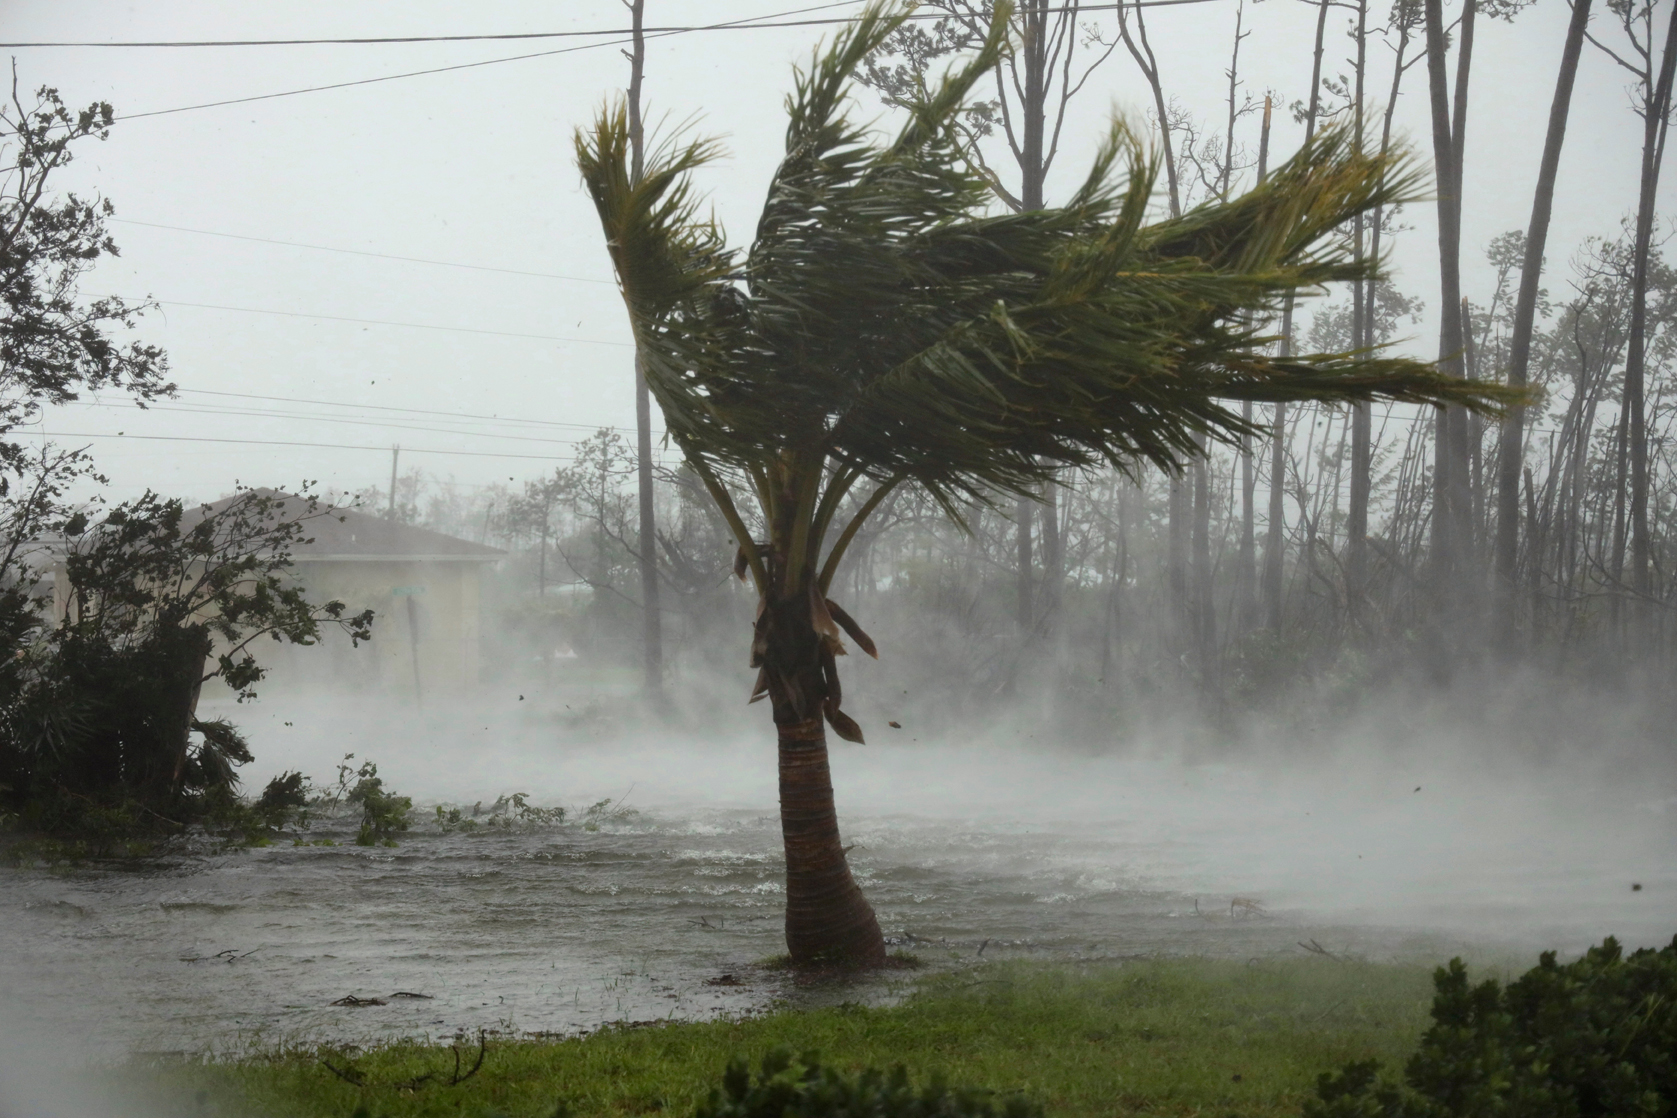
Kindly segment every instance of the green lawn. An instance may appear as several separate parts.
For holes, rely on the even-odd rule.
[[[890,1008],[842,1007],[776,1014],[744,1021],[617,1030],[565,1041],[492,1040],[479,1075],[460,1085],[395,1086],[429,1072],[452,1072],[454,1056],[446,1049],[401,1043],[357,1055],[350,1070],[367,1084],[359,1088],[337,1078],[319,1062],[322,1054],[342,1068],[348,1061],[329,1052],[294,1051],[238,1060],[196,1062],[148,1071],[197,1115],[347,1118],[360,1106],[375,1116],[551,1116],[562,1099],[574,1116],[688,1114],[736,1052],[756,1061],[775,1046],[818,1051],[824,1061],[847,1069],[904,1064],[917,1081],[940,1070],[951,1083],[1024,1091],[1045,1106],[1049,1118],[1104,1115],[1295,1115],[1319,1073],[1370,1055],[1400,1067],[1424,1027],[1431,997],[1430,968],[1310,959],[1241,963],[1182,959],[1084,965],[993,964],[967,973],[929,978],[905,1004]]]

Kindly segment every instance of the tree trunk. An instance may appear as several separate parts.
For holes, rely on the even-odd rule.
[[[1266,541],[1265,570],[1265,594],[1270,629],[1279,632],[1282,622],[1283,574],[1283,513],[1286,417],[1286,404],[1276,403],[1274,414],[1269,510],[1270,521]],[[1313,139],[1320,107],[1321,70],[1325,44],[1325,27],[1331,0],[1320,0],[1314,43],[1311,88],[1306,117],[1306,145]],[[1290,292],[1284,302],[1280,345],[1282,357],[1293,353],[1292,338],[1295,298]]]
[[[1044,144],[1046,124],[1045,21],[1046,0],[1027,0],[1022,9],[1023,36],[1024,86],[1022,102],[1022,142],[1018,161],[1021,169],[1020,201],[1025,212],[1039,210],[1043,207]],[[1017,621],[1021,632],[1030,636],[1051,607],[1056,589],[1048,584],[1054,573],[1046,569],[1041,595],[1034,594],[1032,533],[1034,528],[1035,503],[1021,500],[1016,506],[1018,539]],[[1045,510],[1043,559],[1046,567],[1052,560],[1047,518]]]
[[[839,834],[823,722],[818,718],[777,725],[779,737],[779,795],[787,878],[785,933],[789,952],[794,965],[878,966],[885,962],[885,947],[878,921],[849,870]]]
[[[168,671],[169,689],[159,745],[164,752],[154,772],[171,798],[181,792],[188,755],[192,726],[201,691],[205,663],[213,648],[212,638],[204,629],[195,626],[173,630],[162,635]]]
[[[1025,499],[1016,501],[1015,510],[1017,566],[1016,591],[1016,620],[1020,633],[1027,636],[1033,632],[1035,621],[1033,585],[1033,537],[1035,503]]]
[[[662,645],[652,461],[651,400],[641,357],[637,351],[635,359],[635,392],[639,529],[639,562],[642,596],[644,685],[649,692],[658,693],[662,688]],[[642,177],[644,164],[644,134],[641,113],[641,94],[645,54],[643,28],[644,0],[631,0],[632,27],[631,76],[628,97],[631,149],[631,175],[636,182]]]
[[[1624,396],[1629,415],[1631,554],[1631,590],[1644,600],[1651,590],[1648,518],[1648,468],[1645,399],[1646,302],[1650,248],[1655,212],[1657,183],[1660,173],[1677,51],[1677,7],[1673,8],[1657,83],[1645,111],[1645,124],[1632,282],[1631,322],[1625,376]]]
[[[1368,403],[1356,403],[1352,407],[1351,468],[1346,548],[1346,607],[1354,624],[1357,619],[1366,578],[1368,519],[1371,485],[1371,412]],[[1355,72],[1353,116],[1355,146],[1360,153],[1364,140],[1364,118],[1363,107],[1366,72],[1367,0],[1359,0],[1357,10]],[[1368,304],[1373,293],[1359,280],[1353,286],[1353,347],[1362,348],[1370,344],[1368,337],[1372,308]],[[1359,265],[1364,257],[1364,218],[1360,212],[1354,219],[1354,258]]]
[[[1456,151],[1447,81],[1442,0],[1425,0],[1426,39],[1437,198],[1441,296],[1440,370],[1459,378],[1464,374],[1461,363],[1462,337],[1460,281],[1459,176],[1455,163]],[[1450,409],[1438,409],[1435,421],[1436,429],[1433,526],[1435,583],[1442,602],[1457,602],[1459,568],[1465,559],[1461,528],[1464,517],[1458,497],[1467,480],[1457,450],[1456,418]],[[1465,92],[1465,68],[1471,46],[1471,20],[1475,0],[1466,0],[1458,65],[1458,118],[1462,113],[1461,95]],[[1461,438],[1465,450],[1465,426]]]
[[[1216,674],[1216,631],[1209,535],[1210,527],[1210,503],[1209,474],[1204,436],[1196,436],[1199,452],[1193,467],[1193,623],[1198,652],[1202,687],[1211,684]]]
[[[1509,353],[1508,384],[1523,388],[1528,381],[1532,337],[1560,154],[1564,142],[1571,97],[1592,0],[1573,0],[1573,7],[1554,94],[1527,235]],[[1519,624],[1520,598],[1516,588],[1519,529],[1519,485],[1524,466],[1524,407],[1512,407],[1501,431],[1498,462],[1497,520],[1495,558],[1497,629],[1500,644],[1505,652],[1513,651]]]
[[[1271,450],[1270,482],[1264,563],[1263,594],[1267,615],[1267,628],[1279,634],[1283,621],[1284,543],[1284,486],[1286,419],[1286,404],[1276,403],[1274,409]],[[1286,336],[1281,342],[1284,356],[1288,353]]]
[[[836,817],[823,718],[837,718],[841,692],[831,652],[815,625],[816,594],[812,574],[784,597],[766,598],[755,628],[758,656],[778,733],[780,809],[786,867],[786,941],[793,965],[878,966],[885,962],[885,944],[876,916],[849,871]]]

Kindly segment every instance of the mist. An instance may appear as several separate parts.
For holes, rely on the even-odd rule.
[[[177,1113],[121,1086],[136,1068],[344,1046],[582,1037],[603,1029],[912,998],[904,957],[938,975],[1006,960],[1119,965],[1163,958],[1436,964],[1457,955],[1499,974],[1603,941],[1658,948],[1677,932],[1677,273],[1667,257],[1672,179],[1659,180],[1671,97],[1653,59],[1670,0],[1596,11],[1589,41],[1564,5],[1024,4],[994,39],[977,0],[938,0],[894,26],[841,3],[787,12],[763,0],[692,4],[510,5],[467,28],[457,7],[109,10],[70,3],[7,5],[20,97],[4,111],[5,362],[0,388],[0,847],[0,1116]],[[793,92],[792,68],[849,34],[873,36],[849,70],[845,158],[815,159],[813,77]],[[979,57],[989,69],[918,132],[927,81]],[[694,191],[649,217],[628,188],[665,173]],[[1109,136],[1119,157],[1073,195]]]

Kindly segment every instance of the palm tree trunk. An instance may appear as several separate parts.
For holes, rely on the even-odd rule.
[[[1525,247],[1520,286],[1510,342],[1508,384],[1523,388],[1527,383],[1535,315],[1560,154],[1564,142],[1571,97],[1592,0],[1573,0],[1573,7],[1552,104]],[[1497,625],[1499,640],[1506,652],[1512,650],[1518,628],[1520,597],[1516,590],[1516,565],[1518,552],[1519,486],[1524,464],[1524,407],[1512,407],[1501,431],[1498,464],[1497,523],[1495,558]]]
[[[807,580],[765,600],[757,623],[755,647],[760,648],[763,677],[778,733],[780,811],[786,867],[786,940],[793,965],[879,966],[886,960],[883,937],[875,914],[849,871],[836,817],[823,718],[837,712],[842,697],[837,674],[814,620],[815,595]]]
[[[828,964],[876,966],[885,962],[885,947],[878,921],[848,868],[838,826],[823,722],[820,717],[777,725],[779,740],[779,785],[781,820],[787,874],[786,943],[795,965]]]

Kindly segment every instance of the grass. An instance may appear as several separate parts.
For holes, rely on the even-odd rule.
[[[368,1084],[358,1088],[336,1077],[320,1063],[322,1054],[342,1068],[347,1059],[329,1051],[295,1050],[233,1060],[203,1060],[152,1071],[169,1095],[194,1099],[196,1115],[264,1118],[348,1118],[362,1106],[375,1118],[418,1116],[548,1118],[563,1102],[573,1116],[689,1115],[736,1052],[756,1063],[775,1046],[818,1051],[825,1062],[847,1070],[905,1064],[917,1082],[937,1071],[954,1083],[1025,1092],[1045,1106],[1049,1118],[1125,1115],[1296,1115],[1320,1072],[1371,1056],[1400,1067],[1424,1027],[1431,996],[1430,967],[1302,959],[1244,964],[1209,960],[1159,960],[1085,965],[998,964],[929,980],[901,1006],[882,1008],[851,1006],[782,1013],[746,1020],[603,1031],[585,1038],[555,1041],[492,1041],[480,1074],[456,1086],[394,1087],[431,1071],[445,1084],[454,1062],[448,1049],[398,1042],[355,1056],[352,1070]]]

